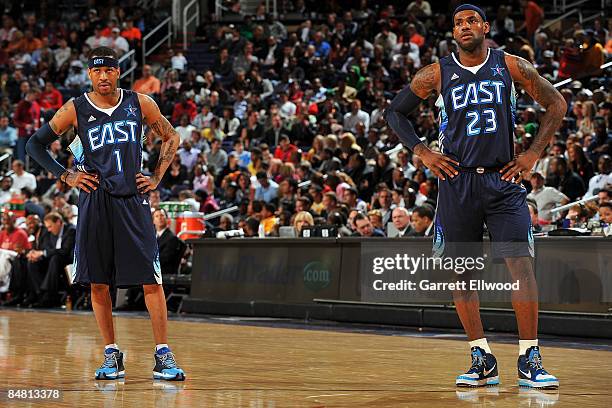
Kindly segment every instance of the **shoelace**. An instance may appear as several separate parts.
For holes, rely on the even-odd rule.
[[[118,366],[117,359],[117,352],[112,352],[114,353],[105,354],[105,358],[104,362],[101,367],[102,368],[113,368]]]
[[[481,366],[484,366],[485,364],[484,356],[480,355],[478,354],[480,353],[473,352],[472,355],[472,365],[470,369],[470,370],[477,369]]]
[[[543,370],[542,361],[541,356],[537,352],[533,355],[532,359],[529,360],[529,365],[534,368],[539,370]]]
[[[177,366],[174,356],[172,352],[168,352],[160,355],[158,353],[158,359],[159,357],[160,361],[165,368],[176,368]]]

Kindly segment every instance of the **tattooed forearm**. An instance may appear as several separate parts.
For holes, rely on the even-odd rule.
[[[532,64],[521,58],[515,57],[516,69],[518,78],[513,77],[533,99],[547,110],[541,119],[539,131],[529,149],[539,154],[544,150],[549,143],[557,129],[561,126],[563,118],[567,110],[567,106],[563,97],[550,82],[543,78],[539,74]]]
[[[149,126],[154,130],[156,134],[160,136],[163,143],[167,140],[174,134],[176,134],[176,131],[164,116],[163,116]]]
[[[414,93],[423,99],[429,97],[432,91],[437,91],[439,87],[440,73],[439,65],[435,63],[426,66],[417,72],[410,83],[410,87]]]
[[[150,125],[157,135],[159,135],[162,140],[159,159],[155,169],[154,176],[157,180],[161,180],[166,171],[173,159],[179,146],[180,139],[178,134],[165,117],[161,116],[158,120],[154,122]]]

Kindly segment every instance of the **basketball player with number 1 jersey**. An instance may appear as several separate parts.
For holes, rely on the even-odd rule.
[[[78,206],[79,210],[75,251],[73,283],[91,286],[91,299],[97,323],[105,343],[103,364],[95,371],[95,379],[112,380],[125,377],[123,354],[116,343],[112,317],[112,305],[109,289],[110,285],[121,287],[143,286],[146,304],[152,321],[155,346],[153,378],[163,380],[185,380],[185,372],[177,366],[175,358],[167,343],[167,312],[162,282],[157,243],[147,193],[156,188],[173,158],[179,145],[179,136],[150,97],[131,91],[118,88],[120,71],[116,53],[107,47],[100,47],[90,51],[88,74],[92,82],[93,91],[85,93],[62,106],[49,123],[39,129],[29,140],[26,148],[29,155],[63,182],[80,190]],[[149,178],[141,173],[143,127],[146,123],[162,140],[160,157],[153,175]],[[75,169],[66,169],[51,157],[47,150],[48,145],[71,127],[76,128],[76,137],[69,147],[74,156]]]
[[[560,125],[567,107],[562,95],[524,59],[485,46],[484,39],[490,28],[484,12],[477,6],[464,4],[457,7],[453,14],[453,36],[458,45],[458,51],[418,71],[409,85],[396,96],[384,114],[389,125],[398,135],[402,143],[418,155],[439,180],[439,195],[435,219],[434,256],[466,256],[453,250],[467,245],[475,248],[482,242],[485,223],[490,234],[493,257],[505,261],[514,282],[518,280],[520,289],[511,294],[519,331],[519,354],[517,364],[518,385],[537,388],[557,388],[560,381],[543,368],[537,336],[538,316],[538,297],[533,266],[533,240],[525,190],[520,181],[530,172]],[[456,310],[470,342],[472,363],[468,371],[456,378],[456,386],[481,386],[499,384],[497,362],[485,337],[479,311],[478,291],[473,290],[453,291]],[[541,119],[539,131],[529,149],[515,157],[514,146],[514,121],[516,112],[515,83],[547,110]],[[433,94],[438,96],[436,104],[440,111],[439,152],[430,150],[419,138],[407,116]]]

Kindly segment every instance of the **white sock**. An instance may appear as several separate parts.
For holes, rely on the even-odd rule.
[[[535,340],[519,340],[519,355],[523,355],[526,353],[527,349],[534,346],[538,346],[538,339],[533,339]]]
[[[491,350],[487,342],[486,338],[481,338],[469,342],[470,348],[475,347],[479,347],[483,349],[486,353],[491,353]]]
[[[165,347],[169,349],[169,346],[166,344],[157,344],[156,347],[156,352],[160,350],[160,349]]]
[[[114,344],[109,344],[105,346],[105,351],[110,348],[112,348],[118,350],[119,350],[119,348],[117,344],[113,343]]]

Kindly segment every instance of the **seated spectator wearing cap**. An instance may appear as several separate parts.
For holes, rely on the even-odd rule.
[[[400,207],[396,207],[392,212],[392,222],[394,227],[397,232],[392,235],[388,234],[389,237],[402,237],[409,236],[408,234],[412,231],[411,220],[410,212],[406,208]]]
[[[174,232],[168,227],[168,220],[166,212],[164,209],[156,209],[153,213],[153,222],[155,226],[158,246],[159,250],[159,260],[162,274],[176,274],[178,272],[182,257],[186,249],[186,244],[176,236]]]
[[[259,185],[255,189],[254,200],[264,201],[267,203],[271,202],[277,199],[279,186],[277,183],[269,179],[266,172],[261,171],[257,173],[256,177]]]
[[[534,172],[529,181],[532,187],[531,191],[527,197],[528,200],[532,200],[536,203],[538,212],[539,219],[548,223],[552,220],[552,216],[550,210],[554,208],[568,203],[570,200],[567,196],[554,187],[545,185],[543,175],[538,172]]]
[[[142,77],[136,80],[133,85],[132,89],[137,92],[145,94],[151,96],[160,94],[161,87],[161,83],[159,79],[152,74],[152,67],[149,65],[143,65]]]
[[[274,158],[280,159],[284,162],[290,162],[294,153],[298,152],[299,149],[292,143],[287,135],[282,135],[279,140],[279,143],[275,150],[274,154]]]
[[[379,229],[374,228],[370,220],[367,216],[360,212],[354,215],[353,221],[357,234],[362,237],[386,237],[383,231]]]
[[[599,157],[599,159],[597,163],[598,173],[592,177],[589,181],[588,186],[588,190],[585,196],[591,196],[595,194],[596,190],[606,189],[608,186],[612,186],[612,159],[610,155],[604,154]]]
[[[128,52],[130,48],[128,42],[124,37],[120,36],[120,29],[117,27],[113,27],[110,34],[109,39],[109,47],[117,53],[118,57],[122,56]]]
[[[434,229],[433,226],[434,212],[432,208],[428,205],[424,205],[415,208],[412,212],[411,218],[412,230],[405,236],[426,236],[428,237],[433,236]]]

